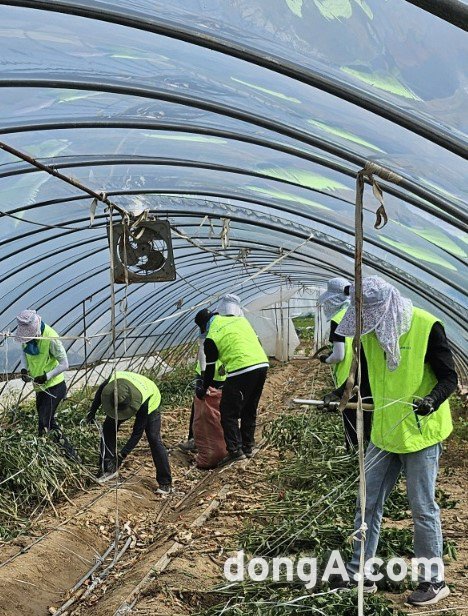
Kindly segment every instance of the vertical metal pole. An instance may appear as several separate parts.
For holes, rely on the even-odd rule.
[[[85,303],[88,298],[84,298],[82,302],[83,325],[84,347],[84,354],[85,376],[85,387],[89,386],[88,385],[88,356],[87,335],[86,312],[86,307]]]

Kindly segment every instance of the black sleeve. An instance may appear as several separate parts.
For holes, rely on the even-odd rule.
[[[434,408],[437,409],[456,389],[458,380],[453,358],[444,329],[441,323],[436,322],[433,326],[429,337],[425,360],[431,367],[438,381],[429,395],[434,398]]]
[[[88,412],[88,417],[95,418],[97,411],[101,405],[101,398],[102,392],[104,388],[108,383],[110,379],[106,379],[98,388],[90,408]]]
[[[213,383],[215,371],[215,364],[218,359],[219,355],[216,345],[212,339],[206,338],[204,344],[204,349],[206,360],[206,367],[204,376],[203,385],[204,389],[208,389],[209,386]]]
[[[336,332],[338,325],[333,319],[330,323],[330,330],[329,341],[330,343],[339,342],[345,342],[345,337],[338,334]]]
[[[148,417],[148,400],[146,400],[141,406],[137,413],[135,417],[135,421],[131,435],[127,442],[123,447],[121,451],[121,456],[125,457],[135,448],[142,436],[147,423]]]

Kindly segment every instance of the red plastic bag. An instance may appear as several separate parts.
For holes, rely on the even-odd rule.
[[[194,412],[193,429],[195,442],[198,452],[196,459],[196,467],[203,469],[207,469],[214,468],[220,460],[228,454],[225,443],[223,429],[222,429],[219,409],[222,391],[211,387],[208,390],[204,400],[199,400],[195,395],[194,402]]]

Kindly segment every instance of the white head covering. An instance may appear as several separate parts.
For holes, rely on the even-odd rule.
[[[30,340],[40,335],[41,317],[37,314],[35,310],[23,310],[17,317],[17,328],[15,338],[17,342],[24,344]]]
[[[344,294],[344,289],[352,284],[346,279],[337,277],[329,280],[327,284],[327,290],[319,296],[317,301],[319,305],[321,305],[324,311],[327,320],[330,320],[342,308],[349,305],[349,297]]]
[[[243,310],[241,306],[241,301],[239,297],[235,295],[231,294],[226,294],[220,298],[217,309],[218,313],[223,316],[244,316]]]
[[[363,279],[362,285],[363,295],[363,314],[362,335],[374,331],[381,347],[386,354],[387,368],[391,371],[395,370],[400,362],[400,355],[399,338],[410,329],[412,319],[413,307],[411,300],[403,297],[397,289],[378,276],[370,276]],[[350,289],[351,303],[350,307],[336,330],[338,334],[349,337],[355,336],[355,288],[353,284]]]

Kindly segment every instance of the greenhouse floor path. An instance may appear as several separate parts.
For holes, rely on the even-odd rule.
[[[27,616],[52,614],[70,598],[75,600],[62,614],[104,616],[129,613],[141,615],[182,616],[194,614],[203,606],[219,601],[219,597],[208,592],[214,585],[223,581],[223,564],[235,545],[235,537],[265,496],[276,488],[267,478],[278,463],[277,452],[262,445],[253,459],[213,471],[201,471],[194,468],[192,460],[175,449],[175,444],[185,437],[189,412],[185,407],[163,414],[162,433],[167,446],[172,448],[171,461],[176,493],[167,499],[155,494],[154,469],[145,438],[124,466],[116,500],[115,487],[93,485],[89,490],[58,506],[33,526],[37,532],[16,539],[2,550],[1,562],[15,558],[0,569],[0,615]],[[447,578],[456,588],[443,608],[458,606],[468,599],[467,483],[466,470],[457,450],[453,456],[449,446],[444,462],[450,470],[441,469],[439,486],[459,502],[455,508],[442,510],[445,535],[457,542],[458,560],[447,564]],[[287,409],[292,396],[316,396],[328,387],[329,375],[322,365],[311,361],[298,361],[274,367],[270,372],[260,405],[258,439],[261,443],[262,426]],[[119,550],[128,546],[122,556],[92,590],[86,582],[73,593],[68,592],[96,561],[96,555],[104,553],[114,540],[116,504],[120,531]],[[390,599],[403,608],[405,595],[390,595]],[[99,572],[109,566],[113,560],[108,558]],[[388,523],[397,527],[407,521]],[[15,557],[22,548],[25,552]]]

